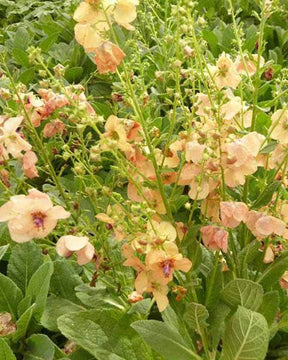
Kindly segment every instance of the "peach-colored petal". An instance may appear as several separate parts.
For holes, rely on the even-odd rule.
[[[13,212],[14,206],[14,205],[12,201],[8,201],[8,202],[1,206],[0,209],[0,222],[5,222],[11,219],[16,215],[14,211]]]
[[[63,207],[59,206],[54,206],[48,211],[47,215],[51,217],[53,219],[65,219],[71,216],[70,212],[66,211]]]
[[[77,262],[80,266],[84,265],[88,263],[93,259],[95,252],[94,246],[90,243],[89,242],[86,246],[79,251],[77,251]]]
[[[66,257],[70,257],[73,253],[73,252],[68,250],[65,243],[65,235],[58,240],[58,241],[56,245],[56,251],[59,256]]]
[[[82,249],[89,243],[89,238],[87,237],[82,237],[70,235],[66,235],[66,236],[61,237],[61,239],[64,239],[66,248],[70,251],[72,252],[81,250]]]

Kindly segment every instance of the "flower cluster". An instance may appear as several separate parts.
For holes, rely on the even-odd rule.
[[[128,30],[134,30],[134,28],[131,24],[136,18],[136,7],[138,4],[138,0],[118,0],[108,1],[104,0],[102,1],[82,1],[74,13],[74,19],[77,23],[75,27],[75,37],[78,43],[82,45],[87,53],[93,53],[94,59],[100,74],[104,74],[108,72],[116,72],[118,66],[122,61],[125,56],[124,52],[115,44],[110,41],[108,32],[114,22]]]

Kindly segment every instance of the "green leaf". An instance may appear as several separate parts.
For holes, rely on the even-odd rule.
[[[192,302],[188,304],[187,303],[186,311],[184,315],[184,319],[191,329],[199,329],[202,327],[207,325],[206,320],[208,319],[209,315],[209,314],[205,306],[201,304]]]
[[[184,321],[183,316],[178,316],[179,312],[178,310],[177,313],[173,310],[172,306],[167,306],[165,310],[161,313],[163,320],[167,325],[176,330],[183,338],[186,343],[189,347],[193,348],[193,343],[191,340],[191,338]]]
[[[15,320],[17,316],[17,307],[23,296],[21,291],[13,281],[9,278],[0,273],[0,312],[4,312],[6,311],[10,313],[14,319]]]
[[[3,258],[7,251],[9,247],[9,244],[5,245],[0,247],[0,260]]]
[[[268,204],[271,201],[272,197],[279,188],[281,185],[281,181],[274,181],[265,188],[264,190],[255,201],[252,206],[252,208],[257,209],[263,206]]]
[[[23,83],[23,84],[27,85],[33,81],[35,73],[35,71],[34,67],[32,67],[22,70],[19,76],[18,81]]]
[[[56,43],[57,40],[59,35],[58,32],[53,34],[52,34],[40,41],[39,46],[44,52],[48,52],[52,46],[52,45]]]
[[[25,51],[29,45],[30,41],[30,37],[29,34],[25,28],[20,26],[17,30],[14,37],[13,48],[16,49],[21,49]]]
[[[216,348],[225,331],[225,320],[228,315],[231,311],[231,309],[225,304],[221,302],[219,302],[216,308],[212,311],[210,311],[208,320],[210,325],[209,330],[209,331],[211,335],[212,344],[213,348]]]
[[[253,310],[257,310],[261,304],[263,299],[263,291],[262,286],[258,284],[246,279],[237,279],[229,282],[225,287],[221,293],[221,299],[228,305],[232,308],[237,308],[238,305],[241,305],[249,309]]]
[[[223,339],[223,352],[220,360],[264,360],[268,349],[269,332],[267,323],[263,315],[252,311],[240,306],[237,311],[232,317],[227,325],[225,335]]]
[[[13,249],[10,257],[7,271],[8,275],[17,285],[25,294],[30,280],[32,276],[43,263],[43,258],[42,253],[40,247],[33,242],[27,242],[22,244],[17,244]]]
[[[24,312],[16,323],[17,330],[15,334],[13,336],[13,342],[17,342],[22,338],[24,338],[28,329],[31,319],[33,315],[33,312],[36,306],[36,304],[33,304]]]
[[[275,260],[272,264],[267,267],[258,280],[258,282],[262,285],[264,289],[269,289],[275,285],[286,270],[287,270],[288,266],[288,251],[284,251],[281,256]]]
[[[0,348],[1,360],[16,360],[16,358],[13,353],[11,349],[4,339],[1,339],[0,337]]]
[[[129,315],[118,309],[112,307],[108,309],[107,308],[67,314],[62,316],[58,319],[58,326],[61,332],[68,338],[74,341],[97,358],[99,360],[105,359],[118,360],[126,359],[133,360],[153,360],[152,351],[135,331],[130,327],[130,323],[140,318],[136,315]]]
[[[78,82],[81,78],[82,73],[83,75],[83,68],[81,67],[74,67],[65,71],[65,79],[71,83]]]
[[[53,331],[57,332],[58,330],[57,323],[57,319],[61,316],[70,312],[73,312],[82,311],[86,309],[66,299],[65,299],[52,296],[48,297],[45,309],[43,314],[41,318],[41,324],[46,328],[51,331]]]
[[[30,296],[25,296],[19,303],[17,307],[17,312],[19,318],[31,305],[32,303],[32,297]]]
[[[149,307],[151,303],[151,299],[149,298],[145,299],[144,299],[132,305],[128,312],[128,314],[132,314],[137,313],[144,315],[148,313]]]
[[[172,360],[179,359],[183,360],[202,359],[187,346],[183,339],[178,332],[166,324],[162,322],[154,320],[141,320],[133,323],[131,327],[137,331],[147,343],[149,345],[156,351],[163,356],[164,356],[165,360]]]
[[[28,67],[30,65],[27,53],[26,54],[25,50],[18,48],[14,48],[12,52],[13,58],[17,63],[18,64],[24,67]]]
[[[278,144],[278,142],[277,141],[273,141],[269,143],[261,149],[260,154],[267,154],[273,151],[274,151]]]
[[[81,313],[77,313],[61,316],[58,320],[58,326],[60,330],[67,338],[71,339],[90,353],[94,356],[99,360],[103,360],[107,359],[112,360],[122,360],[124,359],[112,353],[112,349],[109,345],[108,338],[103,330],[99,324],[97,324],[91,320],[81,317]]]
[[[58,260],[54,262],[54,272],[51,279],[50,290],[53,294],[59,297],[67,299],[77,304],[81,304],[80,300],[77,297],[75,291],[75,287],[83,283],[81,279],[72,265],[74,263],[71,261],[66,261]]]
[[[223,274],[221,269],[222,269],[221,265],[219,265],[215,270],[214,266],[209,273],[206,280],[205,305],[206,306],[208,310],[212,309],[216,307],[218,303],[220,295],[220,293],[223,287]]]
[[[55,347],[53,343],[46,335],[40,334],[33,334],[27,341],[27,349],[25,353],[24,358],[23,360],[54,360]]]
[[[41,317],[45,308],[48,293],[49,289],[50,281],[53,271],[53,263],[50,261],[43,264],[32,276],[27,289],[27,295],[32,297],[32,302],[36,302],[36,306],[34,314],[36,319],[40,320]]]
[[[272,291],[264,294],[263,299],[263,301],[258,311],[260,313],[265,317],[267,322],[269,326],[273,324],[275,320],[279,306],[280,300],[278,291]]]

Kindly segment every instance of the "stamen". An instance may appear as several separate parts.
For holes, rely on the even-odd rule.
[[[44,220],[46,216],[46,215],[40,212],[40,211],[38,212],[32,213],[33,222],[35,227],[39,230],[41,227],[43,231],[44,229]]]

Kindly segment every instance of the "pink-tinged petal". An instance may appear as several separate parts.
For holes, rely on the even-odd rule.
[[[187,272],[191,269],[192,265],[192,263],[189,259],[185,258],[181,258],[183,259],[177,260],[175,262],[175,269],[185,272]]]
[[[106,214],[104,213],[100,213],[95,216],[98,220],[99,220],[103,222],[108,223],[112,225],[115,223],[113,219]]]
[[[61,237],[61,239],[64,239],[66,248],[70,251],[75,252],[73,251],[78,251],[84,248],[89,242],[89,238],[87,237],[82,237],[70,235],[66,235],[66,236]]]
[[[52,201],[50,199],[48,195],[44,193],[39,191],[39,190],[33,188],[28,191],[28,195],[26,196],[27,198],[36,199],[44,199]],[[51,202],[51,206],[52,206],[52,202]]]
[[[177,245],[171,241],[172,242],[168,242],[166,241],[163,245],[163,247],[168,256],[172,257],[178,254],[179,252]]]
[[[54,206],[47,212],[47,216],[51,217],[53,219],[64,219],[69,218],[71,214],[62,207],[60,206]]]
[[[169,304],[169,301],[167,295],[157,290],[153,292],[153,294],[155,298],[158,308],[160,312],[164,311]]]
[[[88,263],[92,260],[95,253],[95,250],[93,245],[89,243],[84,247],[84,248],[79,251],[77,251],[77,262],[80,266],[84,265]]]
[[[18,116],[20,117],[13,117],[6,120],[3,126],[5,131],[7,131],[9,133],[15,132],[19,127],[24,119],[23,116]]]
[[[65,237],[61,237],[58,241],[56,245],[56,251],[58,255],[64,257],[68,257],[72,255],[74,253],[70,251],[69,251],[66,246],[65,241]]]
[[[145,261],[148,268],[154,267],[153,266],[154,264],[158,264],[160,262],[165,259],[165,252],[161,250],[155,250],[150,252],[149,252],[146,257]]]
[[[9,220],[15,217],[16,215],[14,211],[14,205],[12,201],[8,201],[8,202],[1,206],[0,209],[0,222],[4,222]]]
[[[10,235],[12,240],[18,243],[22,243],[27,242],[33,239],[33,233],[31,236],[31,228],[32,230],[31,224],[32,224],[31,220],[29,216],[20,216],[20,217],[13,219],[11,219],[8,223],[8,227]]]
[[[265,255],[263,261],[263,262],[267,264],[273,262],[274,260],[275,254],[274,256],[273,248],[272,250],[271,246],[267,246],[269,247],[266,250]]]
[[[141,294],[146,291],[149,286],[149,281],[146,270],[142,272],[140,272],[135,280],[135,288],[137,292]]]
[[[255,227],[257,232],[264,236],[268,236],[273,233],[274,227],[273,220],[271,216],[263,216],[256,222]]]

